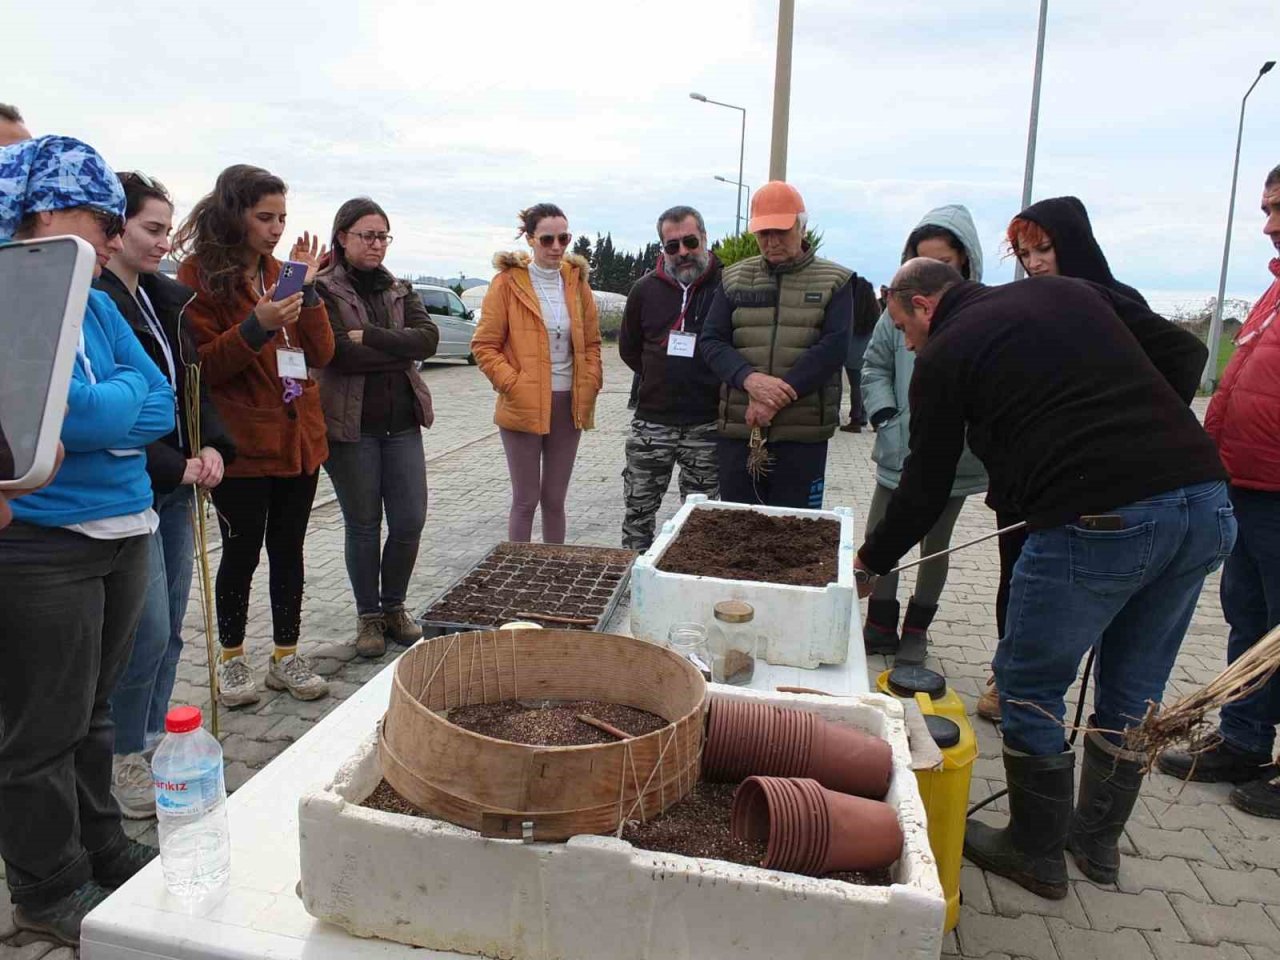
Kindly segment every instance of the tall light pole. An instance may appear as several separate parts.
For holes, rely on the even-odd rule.
[[[1023,182],[1021,209],[1026,209],[1031,202],[1038,128],[1038,120],[1047,18],[1048,0],[1041,0],[1040,7],[1033,85]],[[1015,267],[1015,279],[1021,279],[1025,274],[1020,258]]]
[[[714,179],[724,183],[737,186],[746,190],[746,200],[748,212],[750,208],[750,196],[751,190],[750,186],[740,181],[735,181],[722,176],[716,175]],[[739,214],[737,222],[737,232],[739,236],[742,232],[742,218]]]
[[[1230,195],[1226,233],[1218,293],[1210,328],[1208,345],[1209,355],[1201,383],[1203,389],[1210,391],[1216,387],[1217,365],[1222,323],[1223,302],[1227,278],[1233,221],[1238,179],[1238,170],[1241,150],[1245,107],[1248,98],[1262,77],[1275,66],[1275,61],[1265,61],[1242,99],[1241,105]]]
[[[700,93],[692,92],[688,95],[693,99],[705,103],[712,104],[740,111],[741,115],[741,133],[740,150],[738,203],[736,221],[740,223],[742,208],[742,192],[741,183],[743,176],[745,149],[745,124],[746,110],[742,107],[710,99]]]
[[[786,179],[792,51],[792,40],[794,20],[794,0],[779,0],[779,10],[770,160],[769,169],[769,179],[773,181]]]

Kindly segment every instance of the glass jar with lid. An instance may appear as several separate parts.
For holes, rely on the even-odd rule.
[[[714,607],[714,621],[709,630],[708,643],[711,654],[712,678],[714,682],[741,685],[749,684],[754,677],[755,661],[758,654],[758,636],[754,623],[754,609],[750,604],[740,600],[727,600],[716,603]]]

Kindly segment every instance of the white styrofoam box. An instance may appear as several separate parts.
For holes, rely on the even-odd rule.
[[[876,693],[845,698],[769,693],[712,684],[713,697],[764,702],[796,708],[882,736],[892,745],[894,769],[887,801],[897,809],[904,834],[904,853],[890,871],[894,882],[884,887],[859,886],[717,861],[642,850],[614,837],[578,836],[559,844],[490,839],[445,822],[358,807],[381,780],[375,738],[372,734],[325,788],[303,796],[299,808],[302,897],[307,912],[361,937],[379,937],[431,948],[517,960],[741,960],[747,958],[802,960],[935,960],[940,955],[945,902],[928,840],[924,808],[910,762],[901,703]]]
[[[750,603],[755,610],[754,623],[764,639],[764,658],[771,664],[810,668],[825,664],[842,664],[852,654],[859,662],[853,666],[856,674],[865,674],[865,656],[861,643],[850,644],[853,617],[858,605],[852,565],[856,548],[852,508],[838,507],[831,511],[770,507],[708,500],[701,494],[689,496],[675,516],[665,523],[649,550],[634,562],[631,578],[631,631],[635,637],[665,645],[670,625],[684,620],[712,624],[714,604],[732,598]],[[837,561],[837,581],[822,587],[802,586],[673,573],[657,569],[658,562],[694,510],[749,510],[769,515],[835,520],[841,525]]]

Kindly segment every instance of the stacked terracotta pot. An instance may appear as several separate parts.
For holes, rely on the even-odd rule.
[[[847,726],[828,722],[808,712],[743,701],[713,700],[710,710],[703,760],[703,777],[716,782],[741,782],[732,813],[732,831],[737,838],[769,841],[763,867],[810,875],[887,867],[900,856],[903,838],[895,809],[880,801],[888,792],[892,770],[891,748],[884,740]]]

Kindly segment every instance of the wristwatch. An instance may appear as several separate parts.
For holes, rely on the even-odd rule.
[[[875,581],[880,576],[870,571],[854,567],[854,575],[855,583],[862,585],[869,584]]]

